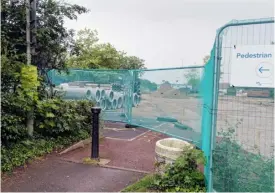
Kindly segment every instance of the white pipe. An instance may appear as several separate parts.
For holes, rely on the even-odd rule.
[[[105,92],[106,98],[110,100],[111,102],[113,100],[114,96],[114,92],[111,90],[105,90]]]
[[[86,97],[90,100],[96,100],[94,101],[99,102],[101,98],[101,93],[99,89],[97,88],[90,88],[86,93]]]
[[[138,101],[137,99],[137,105],[139,105],[141,101],[141,97],[142,96],[138,95],[137,96]]]
[[[86,94],[86,98],[89,100],[92,100],[92,95],[91,90],[87,90]]]
[[[96,102],[96,107],[100,107],[100,102]]]
[[[122,107],[126,107],[127,105],[126,97],[127,96],[123,95],[123,100]]]
[[[107,98],[106,103],[106,109],[110,110],[111,108],[112,110],[112,102],[110,102]]]
[[[65,89],[69,87],[69,84],[67,83],[62,83],[58,86],[62,89]]]
[[[62,98],[67,99],[82,99],[86,98],[86,96],[87,88],[71,87],[64,88],[63,86],[63,90],[65,91],[65,96]]]
[[[133,99],[132,104],[135,108],[137,106],[138,96],[135,92],[133,95]]]
[[[117,109],[117,99],[113,99],[112,103],[111,101],[112,105],[112,109]]]
[[[105,99],[101,99],[100,104],[100,108],[104,111],[106,108],[106,100]]]
[[[122,108],[123,104],[123,94],[119,93],[120,92],[115,92],[114,97],[115,100],[116,98],[117,102],[117,107],[118,109]]]
[[[118,97],[117,100],[117,107],[118,109],[122,108],[123,104],[123,98],[122,97]]]
[[[99,89],[101,94],[100,98],[103,99],[105,99],[105,94],[106,94],[104,89]]]

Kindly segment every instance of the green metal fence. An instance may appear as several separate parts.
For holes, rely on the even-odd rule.
[[[201,148],[201,120],[202,112],[201,114],[202,101],[200,89],[201,79],[203,72],[203,67],[185,67],[187,68],[164,69],[135,71],[135,73],[139,74],[138,79],[140,86],[141,100],[138,106],[132,109],[132,117],[131,124],[138,125],[156,131],[164,133],[171,136],[189,141]]]
[[[68,73],[60,72],[53,70],[49,72],[49,76],[52,83],[56,85],[55,90],[56,94],[62,95],[64,99],[86,99],[93,100],[96,104],[102,108],[104,120],[117,121],[139,126],[192,142],[199,147],[201,147],[201,114],[202,102],[200,89],[201,87],[201,78],[203,74],[203,67],[195,66],[189,67],[149,70],[84,70],[70,69]]]
[[[211,142],[210,147],[212,153],[210,153],[208,175],[209,179],[208,184],[209,191],[226,192],[274,192],[274,93],[274,82],[273,78],[274,62],[274,18],[264,19],[240,21],[233,21],[218,30],[215,45],[215,56],[214,69],[213,94]]]
[[[209,60],[205,66],[194,66],[178,68],[147,70],[84,70],[70,69],[68,73],[53,70],[48,73],[51,82],[56,85],[53,92],[69,100],[85,99],[92,100],[103,109],[103,120],[117,121],[139,126],[191,142],[203,150],[207,160],[204,170],[209,192],[215,191],[220,192],[274,192],[274,158],[273,153],[274,129],[274,88],[273,77],[274,59],[264,54],[264,50],[274,54],[274,18],[267,19],[246,21],[234,21],[224,26],[218,30],[215,42]],[[236,59],[250,59],[244,62]]]

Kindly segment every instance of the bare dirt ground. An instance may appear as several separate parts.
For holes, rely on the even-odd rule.
[[[133,108],[133,113],[132,111],[133,118],[136,117],[152,118],[155,119],[160,116],[161,117],[171,117],[175,118],[180,122],[188,125],[196,131],[200,132],[201,128],[201,107],[202,107],[200,99],[197,98],[185,97],[181,99],[162,98],[154,96],[147,94],[148,95],[143,94],[141,102],[138,107]]]
[[[234,127],[237,141],[248,151],[258,152],[263,155],[268,156],[271,152],[273,155],[274,131],[274,104],[272,99],[229,96],[220,96],[218,101],[217,120],[217,133],[222,130],[227,130]],[[171,98],[162,98],[155,95],[143,94],[141,102],[138,107],[133,108],[133,113],[132,111],[133,118],[138,117],[150,118],[155,121],[158,116],[167,116],[175,118],[180,122],[186,124],[191,127],[197,132],[201,133],[202,104],[201,99],[193,97],[185,97],[175,99]],[[240,123],[237,128],[233,126],[240,121]]]
[[[274,147],[274,104],[272,99],[260,98],[238,97],[228,96],[224,96],[219,98],[219,104],[217,114],[217,131],[221,131],[221,128],[230,128],[226,122],[226,121],[233,125],[240,121],[239,127],[235,127],[236,133],[236,138],[242,145],[245,149],[249,151],[258,152],[262,155],[268,156],[273,155]]]

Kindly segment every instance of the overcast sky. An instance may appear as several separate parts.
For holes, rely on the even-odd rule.
[[[72,28],[76,30],[86,28],[96,29],[99,33],[100,42],[109,42],[114,45],[117,49],[126,51],[130,55],[134,55],[144,59],[147,68],[178,67],[181,66],[198,65],[202,64],[204,55],[208,55],[212,47],[217,29],[233,19],[252,19],[270,17],[274,17],[274,0],[68,0],[66,1],[76,3],[90,9],[89,13],[79,17],[77,21],[69,21],[65,24],[68,28]]]

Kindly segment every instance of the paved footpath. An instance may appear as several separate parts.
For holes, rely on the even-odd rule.
[[[60,160],[57,155],[48,155],[45,160],[30,164],[27,169],[22,169],[6,179],[2,179],[1,192],[51,192],[108,192],[119,191],[128,185],[136,181],[145,175],[141,173],[114,169],[113,169],[75,163]]]
[[[2,184],[1,191],[10,192],[41,192],[45,191],[58,192],[107,192],[120,191],[125,187],[143,177],[146,174],[143,172],[152,172],[154,169],[154,155],[155,142],[160,139],[166,136],[143,129],[119,129],[124,126],[111,124],[104,132],[104,136],[106,137],[100,145],[100,157],[111,161],[106,165],[109,168],[82,164],[82,159],[90,156],[90,145],[84,148],[78,149],[61,156],[56,153],[46,156],[44,160],[38,161],[33,161],[26,169],[16,169],[13,175],[6,178],[2,178]]]

